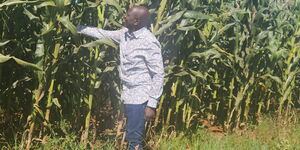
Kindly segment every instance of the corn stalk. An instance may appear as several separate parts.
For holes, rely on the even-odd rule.
[[[92,106],[94,96],[94,92],[97,75],[96,69],[99,61],[99,47],[98,45],[95,49],[94,55],[93,57],[92,49],[90,49],[90,57],[93,58],[93,62],[94,62],[91,69],[92,69],[92,73],[90,76],[90,83],[88,99],[87,103],[88,105],[88,112],[85,119],[85,130],[84,130],[81,138],[81,142],[86,143],[88,138],[89,129],[90,125],[90,120],[91,116]],[[106,2],[102,2],[101,4],[102,5],[97,7],[98,12],[98,16],[101,23],[98,23],[98,28],[102,28],[102,24],[104,23],[104,15]]]

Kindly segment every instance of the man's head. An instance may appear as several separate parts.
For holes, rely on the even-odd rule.
[[[147,26],[149,19],[149,10],[146,8],[142,6],[137,6],[135,5],[129,9],[126,15],[124,15],[125,25],[129,30],[129,32],[132,32],[137,30],[145,26]]]

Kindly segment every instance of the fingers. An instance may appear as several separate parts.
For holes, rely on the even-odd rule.
[[[145,113],[144,118],[145,119],[143,120],[148,121],[150,120],[149,115],[148,117]]]
[[[145,112],[144,117],[145,121],[152,121],[154,119],[155,115],[155,111],[150,108],[146,107],[145,110]]]
[[[149,116],[146,114],[144,116],[144,120],[148,122],[153,120],[153,117]]]
[[[145,120],[145,121],[149,122],[153,121],[154,118],[150,116],[146,116],[146,114],[144,118]]]

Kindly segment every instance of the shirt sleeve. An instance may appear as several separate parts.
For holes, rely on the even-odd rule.
[[[91,27],[87,26],[77,25],[78,34],[79,33],[88,36],[100,39],[101,38],[107,38],[112,40],[118,43],[120,43],[120,41],[121,35],[125,33],[127,29],[125,28],[118,30],[113,31],[105,30],[95,27]]]
[[[146,55],[145,60],[146,58],[146,64],[151,76],[152,80],[152,82],[149,94],[150,98],[148,101],[147,106],[151,107],[152,108],[156,108],[158,102],[163,90],[163,82],[164,74],[163,61],[161,51],[161,47],[158,41],[154,41],[147,44],[149,47],[147,51],[146,50]]]

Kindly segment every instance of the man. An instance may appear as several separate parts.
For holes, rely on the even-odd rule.
[[[126,15],[124,16],[126,28],[114,31],[109,31],[93,27],[81,26],[77,26],[79,33],[96,38],[107,38],[111,39],[120,45],[120,75],[122,83],[122,90],[121,99],[124,103],[125,111],[125,115],[127,119],[126,130],[126,139],[129,144],[129,149],[142,149],[143,138],[145,127],[145,121],[148,121],[154,118],[157,104],[163,90],[163,78],[164,72],[161,51],[161,47],[159,42],[151,32],[146,28],[149,18],[149,11],[147,8],[140,6],[134,6],[129,9]]]

